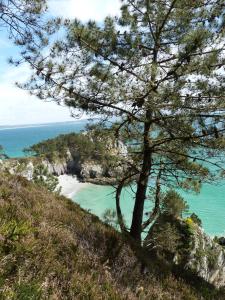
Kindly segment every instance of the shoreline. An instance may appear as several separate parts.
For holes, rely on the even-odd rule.
[[[58,186],[61,187],[61,194],[64,196],[69,198],[73,200],[73,197],[82,189],[86,187],[91,185],[91,183],[84,183],[79,181],[75,175],[69,175],[66,174],[58,176],[59,184]]]
[[[60,194],[76,202],[74,198],[79,191],[88,187],[95,186],[96,186],[96,184],[88,182],[80,182],[77,177],[76,175],[68,175],[66,174],[58,176],[59,183],[58,187],[62,186],[61,187],[62,189]],[[205,234],[206,234],[212,239],[216,237],[224,237],[225,235],[224,229],[222,232],[210,233],[206,230],[204,225],[203,224],[202,228]],[[96,214],[95,210],[93,208],[91,213]],[[194,211],[193,208],[192,211]],[[89,208],[84,208],[87,209]]]

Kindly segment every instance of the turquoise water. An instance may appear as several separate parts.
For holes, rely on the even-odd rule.
[[[190,213],[194,212],[201,218],[205,232],[206,232],[212,236],[217,235],[225,235],[225,182],[221,182],[221,184],[216,186],[205,184],[202,189],[200,194],[184,193],[183,191],[182,195],[188,203]],[[81,190],[75,195],[74,200],[80,204],[84,208],[89,210],[97,215],[101,218],[104,212],[108,208],[115,209],[115,196],[113,187],[103,186],[93,186],[91,185],[86,188]],[[131,223],[132,210],[134,202],[134,195],[130,188],[126,188],[121,197],[121,207],[126,220],[127,224]],[[152,204],[150,201],[146,201],[146,210],[148,211],[152,208]]]
[[[34,125],[4,127],[0,127],[0,143],[4,148],[5,153],[10,157],[24,157],[23,149],[34,144],[46,139],[53,138],[60,134],[63,134],[73,132],[78,132],[83,129],[87,123],[86,119],[81,121],[69,122]]]
[[[19,157],[24,156],[23,149],[35,143],[37,143],[45,139],[52,138],[60,134],[72,132],[78,132],[85,128],[87,121],[81,121],[36,125],[31,126],[9,127],[0,127],[0,144],[4,147],[6,154],[12,157]],[[183,193],[183,195],[187,201],[190,207],[190,212],[195,212],[202,220],[205,231],[211,235],[221,235],[225,234],[225,181],[216,186],[204,184],[200,194],[196,195],[192,194]],[[90,210],[100,218],[107,208],[115,209],[115,201],[114,188],[107,186],[95,186],[91,185],[80,191],[75,197],[75,201],[79,203],[84,208]],[[133,204],[133,194],[131,189],[127,189],[122,193],[121,206],[128,224],[130,223],[132,214]],[[146,201],[146,210],[150,210],[152,206],[152,202]]]

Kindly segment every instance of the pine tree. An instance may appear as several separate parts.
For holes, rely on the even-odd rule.
[[[133,239],[140,243],[142,231],[153,221],[159,210],[163,187],[199,190],[202,182],[212,182],[220,177],[218,170],[222,170],[225,145],[224,136],[225,125],[224,120],[225,105],[224,84],[224,37],[225,31],[224,0],[123,0],[121,8],[121,16],[117,18],[107,17],[101,25],[93,21],[83,24],[78,20],[65,22],[67,36],[52,45],[49,55],[35,54],[26,60],[37,70],[30,82],[22,86],[43,99],[49,99],[68,106],[74,115],[78,111],[101,116],[103,121],[117,116],[117,120],[112,129],[117,137],[123,137],[129,143],[130,153],[128,170],[118,186],[116,196],[118,218],[123,231],[128,231]],[[123,187],[131,179],[136,180],[137,187],[131,227],[129,231],[123,222],[120,206],[120,194]],[[144,220],[144,205],[148,198],[148,188],[150,184],[150,196],[155,202],[155,206],[148,220]],[[209,165],[214,165],[210,172]]]
[[[16,44],[21,45],[27,45],[32,43],[37,36],[41,37],[42,27],[43,23],[41,20],[42,13],[46,10],[46,0],[29,0],[31,1],[23,0],[1,0],[0,5],[0,27],[4,27],[8,30],[9,38],[13,39]]]

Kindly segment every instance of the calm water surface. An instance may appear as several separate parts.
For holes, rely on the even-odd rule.
[[[5,127],[0,127],[0,145],[2,145],[7,155],[11,157],[24,157],[23,149],[41,141],[46,139],[53,138],[60,134],[64,134],[74,132],[78,132],[84,129],[87,123],[86,119],[81,121],[69,122],[34,125]]]
[[[216,235],[225,235],[225,182],[223,182],[217,186],[205,184],[202,189],[200,194],[184,193],[183,191],[182,195],[188,203],[190,213],[194,212],[201,218],[205,232],[213,236]],[[115,196],[113,187],[103,186],[92,186],[92,185],[80,191],[74,196],[74,200],[80,204],[83,208],[88,209],[97,215],[101,218],[104,212],[108,208],[115,209]],[[132,190],[126,187],[121,198],[121,207],[127,223],[130,224],[134,202]],[[153,207],[151,202],[146,201],[146,210],[149,210]]]

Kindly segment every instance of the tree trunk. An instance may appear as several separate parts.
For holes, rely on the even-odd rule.
[[[124,178],[119,184],[116,191],[116,207],[118,222],[120,226],[121,232],[127,232],[126,227],[124,222],[122,213],[120,205],[120,202],[121,192],[123,188],[125,181],[129,178],[128,176]]]
[[[151,167],[152,159],[152,154],[150,146],[149,135],[149,133],[151,124],[150,120],[145,123],[144,130],[144,140],[143,159],[143,163],[142,168],[137,185],[137,190],[135,200],[135,204],[134,206],[132,222],[130,231],[130,235],[139,243],[141,243],[142,223],[143,220],[144,204],[146,197],[149,175]]]
[[[160,169],[156,180],[156,189],[155,200],[155,204],[154,208],[151,213],[149,218],[142,226],[143,231],[145,229],[152,223],[159,213],[160,209],[160,190],[161,192],[160,180],[162,171],[161,167]]]

